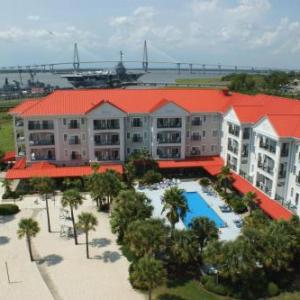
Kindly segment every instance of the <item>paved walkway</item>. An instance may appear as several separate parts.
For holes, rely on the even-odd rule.
[[[79,245],[75,247],[73,238],[60,237],[61,225],[71,226],[71,221],[60,218],[60,199],[58,195],[55,202],[51,201],[50,206],[52,233],[47,233],[45,203],[36,196],[26,197],[19,204],[21,212],[15,216],[0,219],[0,288],[1,294],[0,299],[11,300],[80,300],[84,299],[101,300],[140,300],[145,299],[144,295],[132,289],[128,279],[128,270],[129,264],[127,260],[122,254],[111,231],[107,214],[96,212],[95,205],[88,196],[84,203],[76,213],[76,215],[83,211],[92,212],[98,216],[99,223],[95,232],[90,233],[90,260],[86,259],[84,235],[79,236]],[[34,263],[30,262],[25,239],[19,240],[16,235],[18,222],[23,217],[30,217],[34,215],[41,227],[41,231],[33,241],[34,256],[40,260]],[[4,262],[8,262],[10,276],[13,283],[8,283]]]

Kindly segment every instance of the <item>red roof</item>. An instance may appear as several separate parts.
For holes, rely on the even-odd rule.
[[[271,123],[277,133],[280,137],[295,137],[300,138],[300,114],[298,115],[286,115],[278,114],[276,115],[267,115],[267,117]]]
[[[15,161],[16,157],[15,156],[15,151],[9,151],[5,152],[5,153],[1,160],[3,161],[1,162],[4,162]]]
[[[84,176],[91,175],[93,171],[90,166],[68,167],[58,167],[54,165],[47,162],[40,162],[42,163],[37,163],[23,169],[18,169],[14,168],[7,171],[6,178],[9,179],[26,179],[34,177],[49,177],[53,178],[72,177],[80,177]],[[108,164],[106,165],[101,165],[98,171],[99,173],[103,173],[107,170],[113,170],[121,174],[123,173],[123,166],[120,164]]]
[[[18,105],[15,107],[10,109],[9,112],[13,114],[22,114],[28,109],[32,107],[39,102],[40,99],[34,98],[30,99],[28,99],[23,101]]]
[[[159,168],[185,168],[202,167],[206,168],[207,167],[209,168],[214,167],[219,168],[224,165],[224,162],[222,158],[218,156],[208,156],[204,157],[196,157],[190,158],[183,160],[159,160],[158,163]]]
[[[159,107],[163,99],[167,102],[171,101],[186,110],[192,112],[223,112],[228,108],[229,98],[233,98],[237,95],[225,96],[223,92],[219,90],[202,90],[158,89],[115,89],[111,90],[107,89],[93,89],[91,90],[58,90],[44,98],[35,105],[23,112],[23,116],[70,115],[84,115],[99,105],[105,100],[120,109],[128,113],[149,113],[154,109]]]
[[[232,185],[239,191],[244,194],[250,191],[252,191],[256,193],[258,199],[260,200],[259,205],[262,210],[268,215],[272,218],[276,220],[282,219],[284,220],[288,220],[293,216],[292,212],[291,212],[275,200],[272,199],[267,196],[262,192],[256,188],[250,183],[245,179],[239,175],[232,173],[232,176],[234,180]]]

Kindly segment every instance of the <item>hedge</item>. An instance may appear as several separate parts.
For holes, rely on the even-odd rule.
[[[0,215],[12,215],[18,213],[20,210],[18,206],[14,204],[0,204]]]

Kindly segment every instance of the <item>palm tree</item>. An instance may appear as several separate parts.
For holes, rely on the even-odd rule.
[[[22,238],[25,236],[26,238],[30,256],[30,260],[33,261],[34,261],[31,244],[31,238],[36,236],[40,229],[38,222],[32,219],[33,218],[27,218],[29,219],[22,218],[19,223],[18,226],[19,228],[17,232],[18,236],[18,238]]]
[[[191,230],[174,230],[168,244],[168,251],[170,259],[170,263],[180,266],[185,265],[196,263],[199,261],[199,247],[198,243],[197,238]]]
[[[48,225],[48,232],[51,232],[50,216],[49,211],[48,199],[47,194],[53,193],[54,189],[54,180],[48,177],[36,177],[30,179],[30,182],[34,189],[35,190],[40,194],[41,194],[42,198],[44,197],[46,202],[47,221]]]
[[[103,178],[104,174],[94,173],[88,177],[88,180],[87,185],[90,192],[92,199],[97,202],[96,203],[98,208],[101,209],[105,199],[104,200],[105,195],[104,182]]]
[[[220,174],[217,176],[219,184],[224,187],[224,192],[227,193],[227,189],[229,186],[229,184],[232,180],[230,168],[227,166],[222,166]]]
[[[126,231],[124,240],[133,254],[137,257],[141,257],[145,255],[154,256],[166,248],[166,241],[168,233],[168,228],[164,224],[164,222],[160,219],[150,219],[148,220],[137,220],[130,223]]]
[[[173,231],[175,227],[175,224],[179,221],[180,217],[183,221],[188,210],[188,208],[187,204],[183,195],[183,190],[179,189],[176,187],[171,187],[170,189],[166,190],[164,194],[162,199],[163,207],[162,212],[163,212],[167,211],[166,215],[171,225],[172,229]]]
[[[210,220],[206,217],[200,217],[196,218],[193,218],[191,223],[190,226],[192,232],[194,233],[198,240],[200,246],[201,254],[203,250],[203,249],[210,240],[217,239],[218,237],[218,229],[213,221]]]
[[[199,183],[203,189],[207,188],[210,184],[210,182],[208,178],[207,177],[203,177],[199,179]]]
[[[5,193],[10,193],[11,191],[11,189],[12,181],[8,179],[3,179],[1,180],[2,186],[3,187],[5,188]]]
[[[148,291],[148,300],[152,300],[152,293],[153,289],[163,284],[166,280],[167,275],[166,271],[163,267],[162,262],[151,257],[146,256],[140,259],[139,259],[137,263],[133,265],[133,270],[130,275],[130,279],[136,287],[137,286],[145,287]]]
[[[78,229],[82,230],[86,235],[86,255],[89,260],[89,231],[93,230],[94,232],[95,230],[95,226],[97,226],[98,222],[97,218],[91,213],[83,212],[78,216],[78,221],[76,225]]]
[[[144,193],[139,193],[134,190],[122,190],[116,199],[115,204],[113,208],[110,220],[111,225],[113,233],[118,233],[118,241],[121,242],[123,241],[124,235],[130,223],[136,220],[144,220],[151,217],[153,209],[151,205],[151,200],[148,199]]]
[[[243,200],[245,204],[248,208],[248,209],[251,216],[253,211],[257,205],[259,200],[255,192],[249,191],[244,195]]]
[[[133,185],[134,180],[136,172],[136,168],[134,164],[130,161],[131,162],[126,163],[124,169],[125,169],[125,173],[126,181],[129,187],[132,187]]]
[[[84,199],[84,198],[77,189],[69,189],[64,192],[61,200],[62,206],[65,207],[69,206],[70,208],[72,221],[74,234],[75,245],[78,245],[77,234],[75,223],[74,213],[74,209],[77,209],[79,205],[81,205]]]

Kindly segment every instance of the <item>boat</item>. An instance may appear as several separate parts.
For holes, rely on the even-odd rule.
[[[135,72],[127,72],[122,60],[123,54],[120,50],[120,60],[116,66],[114,70],[102,70],[81,72],[76,69],[73,73],[61,75],[61,77],[66,79],[76,88],[110,88],[123,86],[133,84],[138,84],[137,80],[146,73],[144,72],[137,73]]]

